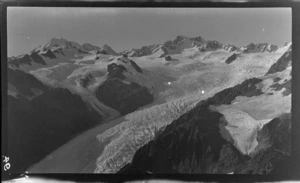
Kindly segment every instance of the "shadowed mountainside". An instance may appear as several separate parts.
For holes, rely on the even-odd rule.
[[[68,90],[63,88],[51,88],[44,85],[32,75],[23,72],[23,71],[8,69],[8,83],[16,88],[18,93],[16,96],[8,95],[8,138],[9,142],[8,149],[11,164],[16,166],[12,167],[14,172],[24,172],[28,167],[37,162],[60,146],[67,142],[75,136],[97,124],[101,121],[101,116],[89,110],[85,103],[82,100],[80,96],[73,94]],[[40,89],[39,95],[35,96],[32,89]],[[26,98],[36,96],[31,99]]]
[[[216,94],[212,97],[200,102],[190,111],[184,114],[165,128],[162,132],[158,133],[154,139],[139,149],[135,154],[131,164],[128,164],[119,171],[119,173],[135,173],[139,172],[150,173],[223,173],[255,173],[262,174],[271,172],[273,164],[286,157],[290,153],[287,142],[290,140],[290,114],[284,115],[274,119],[260,130],[257,138],[259,145],[260,151],[253,155],[243,155],[232,143],[232,139],[224,137],[224,132],[220,132],[221,125],[227,122],[223,115],[210,107],[213,105],[230,104],[237,96],[248,96],[248,97],[261,95],[263,92],[256,88],[256,84],[260,83],[262,80],[255,78],[246,80],[242,83],[231,88],[226,89]],[[276,136],[277,132],[283,135]]]
[[[277,72],[280,72],[286,69],[291,62],[292,56],[292,49],[291,51],[292,46],[292,44],[289,49],[279,58],[277,62],[272,65],[266,74],[266,75],[271,74],[273,74]]]
[[[136,83],[132,82],[124,81],[126,78],[123,73],[128,72],[125,66],[121,64],[112,63],[107,66],[108,78],[100,85],[96,91],[96,97],[102,102],[106,105],[119,111],[123,115],[127,114],[134,111],[139,107],[143,106],[152,102],[154,97],[149,93],[147,88],[143,87]],[[129,60],[130,65],[139,73],[143,73],[142,69],[133,61]]]

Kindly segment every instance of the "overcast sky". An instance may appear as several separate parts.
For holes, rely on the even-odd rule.
[[[68,40],[77,42],[81,44],[86,43],[90,43],[99,46],[107,44],[117,51],[134,48],[138,48],[142,46],[162,42],[173,39],[178,35],[183,35],[192,37],[201,36],[207,40],[215,40],[225,43],[229,43],[238,46],[242,46],[251,42],[256,43],[266,42],[276,44],[282,44],[291,40],[291,8],[174,8],[72,8],[32,7],[9,7],[7,16],[8,56],[16,56],[30,51],[40,45],[45,45],[52,37],[62,37]]]

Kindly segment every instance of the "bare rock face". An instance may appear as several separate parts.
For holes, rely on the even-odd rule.
[[[112,63],[108,65],[107,69],[108,73],[108,78],[104,81],[102,85],[100,85],[96,91],[96,97],[102,102],[106,105],[119,111],[123,115],[127,114],[134,111],[140,107],[150,103],[153,101],[153,96],[151,95],[146,87],[143,87],[138,84],[134,82],[125,81],[126,79],[124,73],[128,72],[125,66],[121,64]],[[143,73],[142,69],[133,61],[129,59],[129,63],[138,73]]]
[[[115,63],[111,63],[113,64],[109,64],[107,67],[108,75],[109,79],[116,78],[118,78],[122,80],[125,79],[125,75],[124,77],[123,72],[127,72],[127,70],[123,65],[119,64],[119,65]]]
[[[16,58],[12,59],[8,62],[8,65],[10,65],[18,68],[19,66],[24,64],[31,65],[33,64],[31,64],[32,60],[31,57],[27,54],[24,55],[24,56],[20,58]]]
[[[165,60],[168,61],[172,61],[172,57],[170,55],[166,55],[168,56],[165,56]]]
[[[247,45],[245,50],[242,52],[247,53],[251,53],[264,52],[268,51],[266,52],[272,52],[277,50],[278,48],[278,46],[273,45],[265,43],[253,44],[255,43],[251,43]]]
[[[201,36],[197,36],[199,37],[190,38],[191,40],[196,42],[197,43],[204,43],[205,41]]]
[[[184,115],[167,127],[164,132],[155,139],[144,146],[137,151],[131,163],[122,168],[118,173],[171,173],[179,173],[224,174],[228,173],[243,174],[252,174],[287,173],[282,167],[290,154],[290,114],[284,114],[279,117],[272,120],[260,130],[257,138],[259,143],[264,149],[252,157],[241,154],[231,143],[224,140],[219,133],[217,125],[219,122],[221,114],[215,113],[211,111],[207,111],[203,110],[198,110],[199,116],[194,111],[194,116],[188,116]]]
[[[35,96],[34,89],[38,89],[42,91],[45,91],[49,88],[42,83],[36,78],[33,75],[29,74],[17,69],[13,69],[9,68],[7,70],[8,84],[14,86],[17,91],[17,96],[20,97],[33,97]]]
[[[292,54],[291,45],[290,48],[279,58],[277,62],[272,65],[266,74],[266,75],[271,74],[278,72],[280,72],[284,70],[288,67],[289,63],[290,65],[292,61],[291,58],[292,60]]]
[[[142,87],[136,83],[132,83],[128,84],[123,82],[119,79],[114,78],[116,79],[109,79],[104,82],[97,90],[96,93],[96,97],[106,105],[117,110],[123,115],[127,114],[134,111],[135,110],[139,107],[143,106],[152,102],[153,100],[153,96],[148,92],[147,88],[143,87]]]
[[[206,108],[196,112],[201,115],[190,116],[191,114],[184,115],[167,126],[163,133],[156,138],[156,140],[152,141],[137,151],[132,161],[132,166],[144,171],[155,173],[213,173],[216,160],[220,159],[220,155],[223,145],[227,144],[226,140],[222,138],[218,128],[218,121],[223,116],[219,113],[211,111]],[[126,173],[124,169],[122,171]]]
[[[226,59],[225,63],[229,64],[233,62],[235,59],[236,61],[237,55],[235,52],[234,54],[233,54]]]
[[[35,52],[33,52],[30,56],[33,62],[35,62],[39,64],[46,65],[46,63],[44,59],[39,55]]]
[[[12,167],[12,171],[22,173],[27,170],[30,166],[39,161],[56,149],[70,140],[80,133],[92,127],[101,121],[101,116],[90,110],[81,98],[80,96],[72,93],[68,90],[63,88],[51,88],[44,85],[32,75],[23,72],[23,71],[8,69],[8,83],[13,86],[18,94],[16,96],[8,95],[7,102],[8,106],[7,110],[8,118],[8,136],[9,140],[8,149],[11,164],[16,165]],[[34,95],[34,91],[39,90],[39,95]]]
[[[104,44],[100,51],[102,54],[117,55],[117,54],[109,45],[105,44],[105,46]]]
[[[42,55],[51,59],[57,58],[56,57],[51,50],[49,50],[44,54],[42,54]]]
[[[222,44],[220,42],[216,41],[207,41],[206,44],[206,50],[216,50],[222,48]]]
[[[92,73],[89,73],[85,75],[79,79],[79,83],[82,87],[86,88],[90,82],[94,79],[94,77]]]
[[[53,54],[55,54],[65,56],[65,55],[62,48],[59,48],[55,50],[54,49]]]
[[[9,59],[11,60],[8,63],[8,65],[18,68],[22,65],[26,64],[27,65],[32,65],[33,62],[38,63],[36,64],[46,65],[46,63],[44,59],[36,52],[31,53],[30,55],[26,54],[20,58]],[[48,53],[47,56],[53,57],[53,54],[46,52]]]
[[[166,41],[166,42],[162,45],[168,49],[173,50],[180,46],[183,43],[184,39],[188,39],[187,37],[179,35],[180,36],[178,36],[173,40]]]
[[[137,72],[142,73],[143,73],[143,71],[134,61],[130,60],[130,64],[134,67]]]
[[[291,86],[292,82],[291,84],[291,79],[288,80],[284,82],[285,83],[279,84],[280,83],[273,81],[276,82],[272,85],[270,87],[276,91],[279,91],[283,88],[285,88],[285,90],[282,94],[284,95],[282,96],[287,96],[291,94]]]
[[[155,49],[158,49],[156,48],[160,45],[153,44],[155,45],[144,46],[138,49],[133,49],[134,52],[133,53],[131,56],[134,57],[139,57],[148,55],[152,54]]]
[[[233,145],[231,140],[223,137],[220,131],[220,124],[224,123],[224,119],[222,114],[212,109],[212,105],[230,104],[238,96],[257,96],[263,94],[260,90],[256,88],[256,84],[260,83],[262,80],[255,78],[246,80],[242,83],[231,88],[226,89],[216,94],[212,97],[200,102],[190,111],[184,114],[170,124],[166,126],[162,133],[158,134],[154,139],[139,149],[135,154],[131,163],[123,167],[118,173],[135,173],[139,172],[150,173],[207,173],[211,174],[238,173],[256,173],[261,174],[272,173],[274,168],[271,166],[277,163],[289,154],[289,147],[288,143],[290,134],[290,120],[289,115],[284,115],[271,121],[260,130],[257,139],[261,150],[252,156],[244,155]]]
[[[237,51],[238,49],[239,48],[235,46],[230,44],[224,44],[223,46],[223,50],[224,49],[230,52]]]
[[[288,174],[287,169],[284,168],[289,160],[289,158],[291,151],[291,113],[285,113],[275,118],[269,122],[265,125],[263,127],[258,133],[257,139],[258,143],[258,148],[262,149],[260,152],[250,159],[239,166],[236,171],[238,173],[268,174]]]

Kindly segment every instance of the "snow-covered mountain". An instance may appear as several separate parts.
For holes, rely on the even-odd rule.
[[[18,164],[18,166],[11,167],[13,172],[20,173],[26,171],[28,167],[44,158],[47,155],[71,139],[75,136],[88,129],[103,122],[103,116],[93,110],[77,95],[71,92],[67,88],[55,87],[55,88],[47,86],[30,74],[15,68],[8,68],[7,72],[8,78],[7,110],[8,118],[8,135],[9,143],[8,150],[12,164]]]
[[[245,48],[244,46],[242,51],[246,53],[250,53],[263,52],[267,51],[268,52],[273,52],[277,50],[278,48],[278,46],[266,43],[261,43],[257,44],[252,43],[248,44]]]
[[[11,100],[11,118],[17,122],[21,118],[48,123],[52,120],[68,125],[75,124],[76,128],[74,135],[84,118],[91,119],[89,125],[83,127],[84,131],[96,123],[94,116],[101,116],[101,125],[93,128],[72,139],[63,137],[70,141],[50,154],[54,149],[45,150],[39,160],[47,153],[48,156],[29,168],[29,172],[44,173],[76,173],[80,172],[95,173],[140,172],[164,173],[168,172],[185,173],[218,173],[273,172],[268,167],[270,162],[275,162],[274,158],[287,158],[284,156],[274,154],[274,149],[279,149],[287,155],[289,151],[285,146],[281,146],[274,134],[289,134],[289,116],[291,104],[291,42],[278,47],[270,44],[250,44],[244,47],[239,47],[197,37],[177,36],[174,40],[117,53],[107,45],[100,47],[87,43],[81,44],[61,38],[54,38],[44,45],[36,48],[24,55],[8,58],[8,95]],[[56,111],[60,114],[46,120],[42,116],[52,116]],[[266,156],[270,157],[258,163],[259,158]],[[183,154],[183,149],[189,149],[190,154]],[[289,136],[283,136],[284,144]],[[167,160],[170,154],[174,162]],[[219,139],[215,143],[209,139]],[[38,126],[35,130],[39,131],[42,126]],[[200,158],[205,156],[206,163]],[[71,119],[79,119],[73,123]],[[19,117],[12,117],[17,113]],[[149,166],[142,163],[148,162]],[[47,137],[51,138],[51,132]]]
[[[281,168],[281,164],[289,158],[291,151],[291,73],[291,45],[286,52],[273,64],[265,75],[258,78],[251,78],[246,80],[239,84],[221,91],[209,98],[200,102],[190,111],[182,115],[164,128],[156,133],[152,141],[151,141],[136,151],[131,163],[122,168],[118,173],[149,173],[153,174],[160,173],[209,173],[226,174],[230,173],[239,174],[254,174],[287,173]]]
[[[202,52],[209,51],[213,51],[221,49],[231,52],[238,51],[242,51],[246,53],[268,52],[272,52],[276,51],[278,47],[274,45],[265,43],[261,43],[257,44],[252,43],[246,46],[242,47],[238,47],[231,44],[224,44],[217,41],[211,40],[205,40],[200,36],[191,38],[186,36],[178,35],[174,40],[170,40],[165,42],[161,44],[155,44],[147,46],[144,46],[138,49],[133,49],[126,51],[120,53],[125,54],[132,57],[139,57],[153,54],[158,53],[162,56],[175,54],[179,54],[185,50],[193,47],[197,49]]]
[[[96,89],[95,93],[97,98],[101,101],[108,106],[113,108],[119,111],[122,115],[132,112],[141,106],[151,103],[153,101],[153,97],[149,90],[140,83],[143,79],[143,70],[133,61],[125,57],[120,57],[111,62],[107,67],[107,76],[104,82]]]
[[[244,51],[240,48],[227,44],[222,44],[216,41],[205,41],[202,37],[190,38],[183,36],[178,36],[175,40],[121,53],[123,56],[98,53],[92,50],[89,53],[73,59],[71,63],[64,63],[31,71],[29,72],[45,83],[57,82],[78,94],[85,100],[90,102],[99,101],[94,107],[101,110],[111,109],[104,113],[115,117],[108,120],[105,124],[89,130],[77,137],[48,156],[43,160],[30,168],[28,172],[47,173],[57,173],[61,172],[70,173],[86,172],[105,173],[116,173],[127,164],[132,163],[140,171],[167,172],[169,167],[164,167],[164,161],[158,162],[159,154],[170,153],[179,158],[174,165],[176,172],[219,173],[238,173],[250,171],[261,173],[257,169],[267,170],[257,162],[258,157],[256,153],[268,156],[261,148],[261,139],[273,139],[267,144],[271,144],[277,140],[265,133],[270,129],[272,134],[278,132],[266,124],[271,124],[289,120],[284,113],[290,113],[290,61],[283,59],[288,57],[291,44],[287,44],[271,51],[260,46]],[[172,134],[170,140],[181,149],[188,148],[179,144],[190,144],[185,139],[202,146],[202,142],[195,137],[201,138],[200,130],[207,131],[208,136],[221,140],[216,144],[204,138],[204,143],[209,145],[202,148],[211,152],[206,154],[208,159],[214,157],[210,163],[227,164],[232,157],[232,164],[224,166],[219,165],[209,171],[201,167],[211,167],[202,163],[198,158],[198,151],[191,146],[190,152],[197,155],[185,156],[173,145],[164,152],[155,146],[148,144],[156,143],[156,138],[171,142],[164,139],[168,134]],[[145,160],[162,167],[154,170],[143,167],[138,163]],[[149,153],[147,148],[153,146],[154,156],[148,157],[143,153]],[[218,124],[211,126],[208,122],[211,118]],[[224,155],[220,159],[214,155],[224,151]],[[251,161],[238,159],[239,156],[250,158]],[[272,158],[261,162],[266,164],[273,162]],[[120,118],[112,109],[124,115]],[[203,121],[204,126],[198,125],[198,119]],[[233,169],[234,164],[242,168],[238,170]],[[187,162],[193,162],[191,166],[180,158],[187,159]],[[124,169],[130,170],[133,166],[129,165]],[[245,168],[247,163],[251,164],[250,168]],[[181,122],[186,131],[181,129]],[[268,70],[274,70],[271,75]],[[163,147],[170,147],[159,143]],[[139,155],[144,156],[141,160]]]
[[[29,53],[15,57],[8,58],[8,65],[22,70],[27,72],[29,71],[56,65],[62,63],[73,63],[77,59],[79,59],[85,56],[91,55],[95,56],[96,54],[100,55],[104,54],[105,55],[118,55],[111,47],[106,44],[104,46],[100,47],[92,45],[93,44],[86,43],[82,45],[73,41],[69,41],[63,38],[53,38],[43,46],[39,46],[35,48]]]

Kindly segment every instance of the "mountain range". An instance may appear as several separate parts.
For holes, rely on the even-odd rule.
[[[192,38],[180,35],[173,40],[116,53],[108,44],[100,47],[87,43],[81,44],[61,38],[54,38],[44,45],[40,46],[25,54],[8,58],[8,121],[9,149],[15,162],[23,165],[14,170],[20,172],[27,171],[35,173],[197,173],[245,173],[264,174],[281,172],[280,164],[290,157],[291,66],[292,44],[288,43],[278,46],[266,43],[250,44],[240,47],[215,41],[205,40],[200,36]]]
[[[50,59],[54,59],[60,57],[76,57],[76,55],[83,53],[105,54],[108,55],[120,55],[125,54],[132,57],[140,57],[150,55],[156,53],[162,56],[179,53],[188,48],[195,48],[202,52],[207,51],[214,51],[220,49],[226,50],[230,52],[236,51],[241,52],[247,53],[264,52],[273,52],[277,50],[278,46],[266,43],[259,43],[257,44],[251,43],[245,46],[239,47],[229,44],[223,44],[217,41],[204,40],[201,36],[192,38],[184,36],[179,35],[173,40],[167,41],[162,44],[155,44],[147,46],[142,47],[137,49],[126,50],[119,53],[115,52],[109,45],[105,44],[101,47],[95,46],[88,43],[81,44],[61,38],[53,38],[47,43],[43,46],[39,46],[31,51],[30,54],[26,54],[15,57],[8,58],[10,65],[17,67],[24,64],[30,65],[37,64],[47,65],[52,63],[48,63],[46,58]]]

